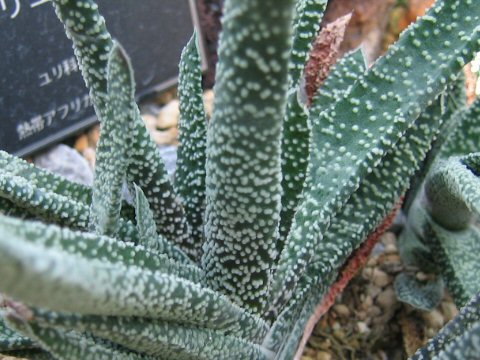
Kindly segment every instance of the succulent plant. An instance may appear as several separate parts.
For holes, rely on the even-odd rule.
[[[201,99],[201,73],[195,35],[184,50],[180,64],[179,91],[181,110],[179,159],[175,180],[172,184],[156,148],[144,126],[134,99],[135,88],[131,66],[123,48],[111,38],[93,0],[53,0],[56,12],[71,39],[101,125],[93,189],[78,185],[0,152],[0,235],[0,291],[6,295],[0,332],[0,352],[22,351],[22,356],[67,359],[290,359],[295,354],[306,326],[319,303],[324,305],[347,282],[390,219],[416,170],[425,165],[425,159],[444,122],[444,98],[463,67],[480,48],[480,8],[471,0],[439,0],[429,13],[403,33],[399,41],[367,71],[360,51],[351,53],[337,63],[309,106],[303,101],[304,82],[302,74],[326,4],[326,0],[227,0],[219,49],[213,117],[207,125]],[[121,194],[125,181],[134,201],[128,203]],[[477,164],[474,155],[461,158],[469,164]]]
[[[425,347],[419,349],[409,360],[435,359],[441,360],[458,359],[474,359],[478,357],[480,331],[480,294],[475,294],[462,308],[459,314],[441,330],[434,338],[429,341]]]

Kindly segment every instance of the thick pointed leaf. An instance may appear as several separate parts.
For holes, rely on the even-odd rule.
[[[91,203],[91,188],[87,186],[70,181],[58,175],[49,172],[49,171],[38,168],[22,159],[18,158],[0,150],[0,166],[2,172],[9,173],[14,176],[23,177],[33,186],[65,196],[73,200],[87,204]]]
[[[180,69],[178,90],[180,106],[179,141],[175,178],[175,188],[182,201],[188,221],[192,231],[192,236],[196,253],[196,258],[199,258],[204,240],[204,231],[203,224],[205,209],[206,188],[205,181],[206,145],[207,129],[206,118],[204,109],[201,83],[202,79],[200,57],[197,47],[197,37],[195,33],[183,51],[179,67]]]
[[[209,289],[179,277],[133,265],[103,261],[97,258],[90,259],[45,245],[29,241],[13,231],[5,232],[0,240],[0,272],[2,276],[0,291],[19,301],[57,311],[96,315],[121,316],[135,316],[165,319],[227,331],[234,335],[245,337],[256,338],[266,331],[266,324],[259,318],[249,314],[237,306],[229,302],[227,298]]]
[[[289,87],[285,119],[283,124],[282,147],[282,205],[280,225],[280,238],[277,244],[277,251],[281,253],[286,238],[290,229],[292,219],[301,197],[305,179],[309,153],[310,137],[310,130],[308,124],[308,111],[305,106],[305,101],[301,100],[301,95],[304,91],[304,85],[301,80],[302,74],[315,38],[320,27],[320,21],[327,3],[325,0],[301,0],[296,2],[296,15],[293,27],[294,34],[289,66]]]
[[[2,317],[0,317],[0,354],[8,351],[12,351],[28,349],[36,348],[37,346],[32,340],[24,336],[17,333],[9,328],[5,323]]]
[[[290,48],[290,25],[292,20],[293,0],[247,0],[239,2],[230,0],[226,2],[222,36],[219,47],[219,62],[217,67],[216,94],[213,115],[208,129],[206,175],[207,197],[204,255],[202,261],[209,283],[214,288],[228,295],[233,301],[251,312],[262,312],[266,305],[272,267],[276,258],[276,251],[281,203],[281,148],[282,126],[286,103],[288,56]]]
[[[477,328],[480,318],[480,297],[478,293],[470,300],[466,306],[461,309],[459,314],[443,328],[439,332],[435,337],[428,341],[427,345],[419,349],[409,360],[440,359],[437,356],[447,349],[452,349],[450,344],[454,343],[458,344],[457,340],[462,338],[462,336],[467,335],[474,329]],[[460,356],[447,358],[445,359],[461,359],[465,358],[461,354]]]
[[[309,116],[295,94],[289,97],[286,120],[284,126],[284,135],[282,147],[282,187],[283,191],[280,230],[280,239],[276,248],[281,251],[290,230],[293,218],[299,204],[304,186],[306,175],[310,142],[310,130],[307,124]],[[320,112],[324,111],[336,101],[341,98],[358,77],[364,72],[365,68],[363,57],[360,50],[350,54],[340,61],[333,69],[317,94],[309,111],[311,121],[316,121],[319,117]]]
[[[154,321],[147,319],[124,317],[104,317],[54,313],[36,310],[31,322],[46,327],[54,327],[64,329],[73,329],[80,332],[86,331],[93,335],[110,341],[130,350],[152,356],[158,356],[173,360],[178,359],[232,359],[259,360],[268,359],[268,351],[250,342],[212,330],[187,326],[175,323]]]
[[[56,224],[62,226],[69,226],[75,229],[86,230],[88,226],[89,209],[88,205],[76,201],[61,195],[39,188],[35,188],[25,179],[21,177],[11,175],[7,174],[0,174],[0,196],[13,203],[15,207],[13,211],[17,212],[22,209],[28,214],[44,222]],[[137,232],[130,222],[120,219],[118,228],[119,239],[125,242],[137,242]]]
[[[133,71],[129,60],[123,49],[116,43],[110,52],[107,73],[107,91],[109,100],[106,106],[105,116],[100,126],[100,138],[97,147],[92,202],[90,213],[90,221],[93,228],[99,235],[116,236],[118,232],[122,202],[122,190],[129,161],[129,152],[132,145],[131,137],[134,112],[131,99],[135,96],[135,84],[133,78]]]
[[[480,30],[478,23],[480,19],[480,8],[471,1],[439,0],[423,18],[403,33],[399,41],[358,80],[345,97],[328,110],[321,113],[320,127],[313,126],[312,149],[310,153],[308,177],[309,187],[297,212],[277,269],[276,279],[272,289],[273,298],[282,298],[279,303],[285,303],[291,296],[299,280],[330,225],[332,218],[344,205],[361,183],[418,117],[424,108],[433,102],[436,97],[444,91],[449,79],[454,77],[479,48]],[[452,22],[457,26],[452,31]],[[434,44],[445,44],[441,48]],[[457,19],[469,19],[461,22]]]
[[[478,125],[480,121],[480,97],[469,106],[456,114],[457,118],[456,126],[448,134],[450,135],[447,140],[445,145],[442,149],[441,156],[445,158],[456,155],[457,156],[466,154],[480,150],[480,145],[478,140],[480,136],[480,128]]]
[[[478,261],[478,255],[480,252],[480,231],[475,227],[471,227],[465,230],[455,231],[450,231],[438,225],[433,221],[427,221],[424,236],[436,257],[434,257],[438,270],[445,280],[447,287],[457,306],[462,307],[474,295],[480,291],[480,285],[478,280],[480,276],[480,264]]]
[[[466,101],[465,78],[461,72],[456,80],[448,86],[446,91],[442,94],[436,106],[440,108],[440,114],[432,114],[434,116],[442,116],[443,120],[435,140],[425,159],[419,169],[412,177],[409,188],[405,196],[405,200],[402,209],[404,213],[408,215],[408,210],[415,199],[421,192],[424,181],[427,175],[436,161],[442,157],[442,151],[452,134],[459,125],[460,118],[459,114],[465,112]],[[431,107],[426,109],[425,112],[431,112],[437,110]],[[429,116],[430,114],[423,114],[420,116]]]
[[[194,255],[193,246],[183,209],[175,194],[163,161],[141,118],[140,113],[132,98],[133,117],[131,127],[131,144],[129,165],[127,169],[127,183],[136,183],[144,192],[152,207],[158,232],[169,240],[183,248],[190,256]],[[73,42],[76,56],[86,83],[90,90],[90,95],[93,101],[100,123],[108,116],[107,73],[107,63],[110,52],[113,46],[113,42],[106,28],[104,18],[98,13],[98,5],[92,0],[79,1],[73,0],[54,0],[53,2],[57,15],[64,25],[68,36]]]
[[[415,276],[404,273],[400,273],[395,279],[394,286],[397,297],[400,301],[408,304],[416,308],[427,311],[431,311],[438,306],[444,294],[444,287],[443,282],[440,277],[425,282],[421,282],[415,278]]]
[[[290,90],[298,91],[298,85],[306,63],[313,42],[318,32],[323,14],[327,4],[327,0],[296,0],[295,17],[293,24],[293,41],[290,55],[289,70],[289,86]]]
[[[127,266],[132,265],[181,277],[196,283],[202,283],[204,276],[203,272],[197,267],[191,265],[191,261],[181,258],[182,262],[177,262],[164,255],[150,249],[130,243],[120,242],[115,239],[90,233],[84,233],[67,229],[62,229],[55,226],[50,226],[36,222],[22,222],[16,219],[5,217],[0,217],[0,232],[3,236],[22,239],[31,243],[82,257],[86,259],[97,260],[109,263],[120,263]]]
[[[125,360],[158,360],[158,358],[154,358],[137,354],[100,340],[96,339],[89,335],[80,333],[73,331],[66,331],[49,328],[43,328],[35,324],[29,324],[21,319],[15,318],[15,315],[10,315],[9,320],[10,326],[15,327],[16,330],[33,339],[38,343],[58,360],[108,360],[112,359]],[[162,356],[160,359],[167,359]]]
[[[88,205],[47,190],[43,188],[38,188],[34,186],[25,178],[7,173],[0,173],[0,196],[14,204],[16,208],[21,208],[27,213],[46,222],[50,222],[79,229],[86,229],[88,225],[88,218],[89,210]]]
[[[171,258],[187,264],[191,263],[191,261],[185,253],[172,244],[162,236],[157,234],[155,221],[147,200],[142,190],[138,186],[134,185],[136,197],[136,204],[135,208],[136,214],[137,228],[139,239],[139,245],[144,245],[147,249],[151,249],[161,254],[165,254]]]

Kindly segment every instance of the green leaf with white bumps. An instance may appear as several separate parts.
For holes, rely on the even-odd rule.
[[[35,324],[28,324],[18,319],[12,319],[10,322],[12,326],[16,326],[17,330],[34,339],[53,355],[55,359],[62,360],[78,359],[93,360],[108,360],[112,359],[125,360],[158,360],[158,358],[154,358],[137,354],[121,348],[117,346],[94,338],[89,335],[79,333],[72,331],[65,331],[48,328],[42,328]]]
[[[293,36],[289,67],[289,87],[286,112],[283,125],[282,148],[282,206],[280,228],[280,239],[277,245],[278,252],[282,250],[284,242],[288,234],[294,214],[300,200],[305,180],[309,150],[310,130],[308,124],[308,113],[299,97],[303,89],[301,78],[311,47],[320,27],[320,22],[327,3],[327,0],[298,0],[296,4],[296,12],[293,27]]]
[[[5,199],[10,201],[17,207],[25,209],[25,212],[44,221],[80,229],[86,229],[88,226],[89,208],[87,204],[78,202],[66,196],[33,186],[28,180],[22,177],[2,172],[0,175],[0,196]]]
[[[424,282],[419,281],[415,276],[404,273],[400,273],[396,278],[394,284],[395,292],[399,300],[416,308],[431,312],[436,306],[438,306],[444,294],[444,287],[442,279],[438,277],[432,280],[428,280]]]
[[[480,98],[474,101],[474,103],[460,111],[456,115],[457,119],[455,128],[448,132],[450,135],[445,145],[442,149],[442,157],[446,158],[450,156],[466,154],[477,151],[479,150],[480,144],[478,140],[480,136],[480,129],[478,125],[480,121]]]
[[[86,259],[97,260],[109,263],[120,263],[127,266],[133,265],[154,271],[158,271],[188,279],[194,282],[201,282],[204,276],[203,272],[197,266],[192,266],[190,261],[176,261],[145,247],[119,241],[115,239],[90,233],[84,233],[47,225],[37,222],[22,222],[17,219],[1,216],[0,221],[0,227],[2,234],[15,238],[19,238],[37,245],[79,256]]]
[[[37,310],[33,312],[32,322],[45,327],[53,327],[63,329],[73,329],[80,332],[87,332],[93,335],[120,345],[127,349],[151,356],[172,359],[243,359],[247,360],[254,359],[268,359],[268,351],[260,346],[233,336],[225,335],[218,331],[195,327],[190,327],[172,322],[161,322],[153,320],[139,318],[86,316],[46,312]],[[128,331],[121,331],[117,329],[128,329]]]
[[[285,110],[287,74],[293,4],[293,0],[226,0],[223,27],[219,48],[219,62],[217,66],[216,93],[213,115],[209,125],[207,140],[206,184],[207,203],[205,221],[206,241],[203,248],[202,264],[206,272],[209,285],[228,295],[232,300],[249,311],[260,313],[265,309],[272,268],[276,255],[281,202],[281,149],[282,121]]]
[[[134,185],[136,203],[135,208],[136,214],[137,228],[139,239],[139,244],[156,251],[162,254],[166,254],[170,258],[186,264],[191,264],[192,262],[186,254],[162,236],[157,234],[156,225],[154,221],[153,214],[150,208],[147,200],[142,190],[138,186]]]
[[[447,229],[454,230],[460,230],[465,229],[470,225],[473,220],[473,214],[480,215],[480,179],[477,173],[470,170],[464,162],[464,158],[456,157],[437,163],[436,167],[432,170],[425,184],[425,192],[427,200],[427,207],[430,215],[438,224]],[[474,157],[469,157],[479,163],[480,153],[475,153]]]
[[[0,290],[8,294],[7,322],[58,359],[292,359],[310,316],[337,279],[341,267],[356,259],[354,251],[384,220],[406,189],[415,170],[428,171],[432,143],[445,142],[444,134],[459,126],[452,140],[473,151],[478,130],[474,120],[478,104],[447,117],[450,106],[461,106],[462,80],[453,95],[446,90],[479,46],[480,8],[470,0],[439,0],[426,16],[403,34],[399,42],[367,72],[360,52],[353,53],[337,64],[307,110],[300,95],[302,71],[327,1],[323,0],[226,0],[220,49],[214,115],[207,125],[202,100],[200,57],[193,37],[183,52],[180,68],[180,144],[176,183],[172,187],[157,150],[146,130],[134,100],[134,80],[126,57],[112,40],[93,0],[52,0],[72,41],[101,123],[101,133],[94,190],[75,185],[0,152],[0,211],[26,219],[34,218],[71,228],[0,216]],[[432,172],[426,192],[428,203],[417,199],[409,213],[418,217],[405,232],[412,263],[429,261],[439,280],[440,272],[459,305],[476,292],[478,240],[477,233],[479,154],[444,161]],[[468,325],[439,341],[444,354],[472,348],[477,319],[468,318]],[[412,303],[430,308],[433,288],[407,279],[402,285]],[[122,201],[122,187],[125,181],[134,198],[134,207]],[[429,214],[445,226],[445,218],[456,224],[448,231],[433,221]],[[95,233],[88,233],[89,207]],[[447,216],[452,211],[466,216]]]
[[[273,296],[282,298],[277,302],[284,303],[291,297],[300,277],[303,273],[329,226],[334,215],[340,210],[351,195],[358,187],[362,179],[381,161],[387,150],[391,148],[418,117],[423,109],[441,93],[452,75],[457,73],[479,47],[480,33],[480,9],[471,1],[445,1],[439,0],[427,14],[403,33],[399,41],[391,47],[387,54],[376,62],[364,76],[360,77],[344,98],[336,102],[334,106],[321,113],[321,128],[313,126],[313,132],[307,180],[309,185],[297,212],[286,244],[278,265],[275,283],[272,288]],[[355,123],[354,119],[361,119],[362,123]],[[456,19],[465,19],[462,23]],[[453,30],[452,23],[457,26]],[[442,43],[442,47],[434,46]]]
[[[459,118],[458,114],[464,111],[466,103],[465,76],[460,71],[458,78],[448,86],[444,93],[442,93],[436,103],[427,109],[419,116],[441,116],[443,120],[435,140],[420,168],[412,177],[410,186],[405,196],[405,200],[402,209],[408,215],[408,210],[416,197],[418,197],[422,189],[423,182],[437,159],[442,157],[442,150],[455,128],[458,126]]]
[[[22,350],[27,349],[36,348],[37,346],[30,338],[20,335],[11,329],[7,326],[2,318],[0,318],[0,353],[9,351]]]
[[[439,332],[435,337],[428,341],[427,345],[419,349],[409,360],[446,359],[463,359],[463,356],[452,357],[444,356],[455,349],[459,343],[463,342],[462,337],[469,334],[478,333],[478,325],[480,321],[480,295],[476,293],[470,300],[460,311],[458,315],[443,328]],[[478,348],[476,353],[478,356]]]
[[[141,118],[139,110],[132,96],[130,100],[133,111],[130,138],[132,139],[127,174],[127,183],[136,183],[144,192],[152,208],[154,214],[158,232],[169,240],[182,247],[190,256],[194,256],[194,245],[190,237],[187,221],[182,207],[176,196],[162,160],[155,144],[151,138]],[[67,34],[73,42],[76,56],[86,83],[90,90],[90,95],[92,99],[100,122],[109,116],[109,112],[107,88],[107,73],[108,57],[113,46],[113,41],[106,28],[104,19],[98,12],[98,5],[92,0],[54,0],[53,3],[58,17],[64,23]]]
[[[197,37],[195,33],[183,51],[179,67],[180,69],[178,91],[180,107],[179,143],[175,176],[175,188],[182,201],[188,221],[192,231],[192,236],[196,253],[195,257],[199,258],[204,238],[204,230],[203,225],[206,193],[205,175],[207,125],[204,108],[201,83],[202,79],[200,56],[197,47]]]
[[[313,40],[315,39],[319,30],[322,17],[327,4],[327,0],[297,0],[295,7],[295,16],[293,24],[293,36],[289,66],[289,89],[298,91],[299,82],[303,72],[305,64],[308,59]]]
[[[82,314],[130,316],[140,316],[170,320],[217,329],[254,337],[265,331],[266,324],[259,318],[249,314],[237,306],[232,304],[223,296],[205,287],[179,277],[143,267],[115,262],[103,261],[99,258],[88,258],[40,243],[31,241],[14,227],[4,227],[2,229],[4,234],[0,241],[0,272],[4,275],[0,284],[0,291],[27,303],[57,311],[74,312]],[[56,231],[49,228],[44,231]],[[43,257],[37,257],[38,252]]]
[[[134,96],[135,87],[131,65],[123,49],[115,42],[109,55],[107,70],[107,89],[108,99],[106,115],[100,126],[100,137],[97,147],[92,202],[90,213],[90,219],[91,225],[96,232],[103,235],[113,236],[117,235],[122,203],[122,191],[129,159],[128,155],[131,145],[130,135],[132,131],[131,126],[133,122],[134,112],[131,100]]]
[[[432,251],[435,255],[434,259],[440,273],[444,279],[447,287],[457,306],[462,306],[476,293],[480,291],[480,288],[478,280],[480,276],[480,266],[477,255],[480,253],[480,230],[473,226],[464,230],[450,231],[436,224],[432,221],[427,221],[424,237],[427,239],[427,243],[432,249]]]
[[[91,203],[91,188],[87,186],[77,183],[68,180],[59,175],[53,174],[46,170],[41,169],[26,161],[0,150],[0,167],[2,171],[12,175],[21,177],[28,181],[30,185],[50,191],[54,193],[68,197],[75,201],[87,204]]]

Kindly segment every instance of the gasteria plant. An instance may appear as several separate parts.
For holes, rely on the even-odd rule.
[[[0,339],[0,351],[23,351],[22,356],[71,359],[292,359],[311,315],[325,309],[333,295],[344,285],[386,224],[415,171],[424,164],[424,160],[444,121],[444,99],[461,69],[480,48],[480,7],[471,0],[438,0],[426,16],[409,28],[387,54],[366,71],[360,52],[354,52],[338,62],[308,108],[302,99],[304,67],[327,0],[226,0],[220,45],[213,117],[207,125],[201,99],[201,75],[195,37],[187,45],[181,58],[179,91],[181,111],[179,159],[175,181],[172,185],[153,142],[149,138],[134,100],[134,82],[130,63],[121,46],[112,40],[93,0],[52,0],[56,11],[74,45],[75,52],[101,124],[93,189],[82,186],[36,168],[5,153],[1,153],[0,203],[5,215],[0,217],[0,289],[6,295]],[[135,198],[128,204],[121,195],[124,181]],[[454,344],[469,346],[470,338]]]

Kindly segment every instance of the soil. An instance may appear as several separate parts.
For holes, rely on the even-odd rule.
[[[442,327],[459,312],[446,292],[439,307],[429,312],[417,310],[397,300],[393,287],[395,276],[404,270],[397,248],[396,235],[392,232],[386,232],[372,251],[367,263],[350,282],[331,308],[320,320],[311,335],[301,359],[308,360],[403,360],[409,357]],[[417,278],[422,278],[429,275],[417,272]]]

